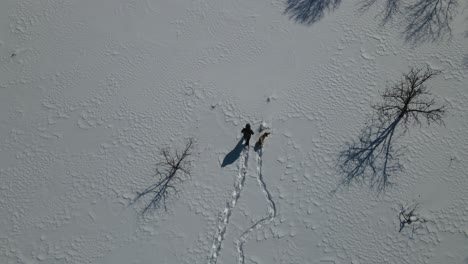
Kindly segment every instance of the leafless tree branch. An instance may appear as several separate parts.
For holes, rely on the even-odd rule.
[[[409,72],[403,76],[402,80],[397,84],[386,89],[382,95],[383,101],[382,103],[372,106],[376,111],[378,116],[380,116],[390,120],[392,119],[402,121],[405,126],[417,124],[421,126],[420,118],[424,118],[429,126],[432,121],[440,125],[444,123],[442,119],[445,113],[445,106],[436,107],[434,99],[427,90],[426,82],[440,73],[439,71],[431,70],[430,68],[420,69],[411,68]]]
[[[382,102],[372,106],[375,111],[376,118],[372,119],[368,125],[362,130],[360,135],[357,140],[347,143],[346,147],[339,155],[339,166],[344,176],[341,184],[348,185],[353,181],[369,179],[371,188],[375,188],[379,192],[383,191],[390,184],[389,177],[392,173],[402,170],[398,160],[399,152],[393,148],[393,143],[396,137],[405,133],[409,125],[417,124],[422,125],[420,119],[425,119],[429,126],[432,121],[438,124],[443,124],[442,119],[445,113],[445,106],[436,107],[434,100],[429,93],[425,84],[427,81],[439,73],[428,68],[425,70],[411,68],[408,74],[404,74],[402,80],[394,85],[386,89],[382,95]],[[401,123],[405,128],[400,134],[396,134],[396,129]]]

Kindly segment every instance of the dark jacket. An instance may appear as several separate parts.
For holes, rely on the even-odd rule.
[[[249,138],[254,134],[253,130],[247,127],[246,127],[242,129],[241,133],[243,133],[244,137],[245,138]]]

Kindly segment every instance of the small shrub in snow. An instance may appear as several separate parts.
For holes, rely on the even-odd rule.
[[[412,238],[415,232],[415,231],[421,228],[422,224],[426,222],[427,221],[417,216],[415,211],[418,207],[418,205],[417,204],[410,209],[412,207],[406,207],[401,204],[400,205],[400,210],[399,217],[400,225],[399,232],[403,232],[401,231],[407,226],[411,226],[411,236]]]
[[[153,184],[138,194],[134,201],[134,202],[149,195],[151,199],[144,208],[141,213],[142,215],[146,213],[151,209],[157,209],[163,206],[165,210],[167,210],[166,201],[171,193],[176,194],[177,192],[175,185],[181,182],[183,175],[190,176],[191,170],[190,156],[193,154],[194,142],[194,138],[189,138],[185,144],[183,151],[176,150],[172,153],[169,148],[165,148],[161,149],[160,153],[162,157],[161,161],[157,163],[156,176],[158,178],[157,182]]]

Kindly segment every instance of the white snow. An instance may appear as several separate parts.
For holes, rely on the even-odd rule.
[[[429,263],[465,263],[468,258],[468,191],[467,165],[468,127],[468,42],[463,33],[467,25],[460,16],[454,22],[452,40],[411,46],[401,39],[401,23],[392,22],[381,28],[375,17],[379,11],[377,5],[361,16],[356,13],[358,1],[343,1],[337,9],[310,26],[296,23],[283,14],[286,1],[181,0],[177,1],[131,0],[59,0],[37,1],[0,1],[0,263],[94,264],[207,263],[213,255],[219,264],[238,263],[240,244],[246,263]],[[371,113],[371,105],[387,85],[398,79],[410,66],[423,67],[427,65],[444,73],[427,83],[437,100],[448,104],[445,126],[414,126],[395,144],[406,149],[400,159],[405,171],[391,177],[395,185],[380,197],[359,183],[332,194],[340,178],[336,169],[337,154],[345,142],[355,137]],[[179,193],[167,201],[168,211],[159,210],[142,217],[138,215],[144,203],[129,204],[134,196],[156,180],[153,176],[160,147],[182,148],[185,137],[197,138],[192,176],[177,185]],[[248,164],[239,175],[239,158],[223,168],[219,165],[240,139],[240,129],[249,122],[256,134],[252,137]],[[399,203],[419,203],[417,216],[424,221],[411,240],[405,232],[399,233]],[[275,132],[265,140],[261,168],[265,186],[255,181],[259,174],[253,146],[259,135],[259,128]],[[266,193],[266,187],[276,207],[274,211]]]

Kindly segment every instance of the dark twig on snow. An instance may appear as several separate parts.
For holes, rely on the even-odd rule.
[[[450,25],[456,13],[456,9],[458,6],[457,0],[418,0],[417,2],[407,7],[407,17],[408,23],[403,33],[406,41],[416,43],[427,41],[435,41],[451,35],[451,27]]]
[[[341,184],[348,185],[353,181],[369,179],[371,188],[375,188],[379,192],[383,191],[390,184],[389,177],[392,173],[401,170],[401,166],[398,162],[398,153],[393,147],[394,140],[397,136],[396,129],[401,124],[405,127],[400,135],[404,134],[410,125],[418,124],[421,125],[421,119],[425,119],[428,125],[432,122],[443,124],[442,118],[445,112],[445,106],[435,106],[435,102],[428,91],[425,82],[439,73],[428,68],[424,70],[412,68],[409,73],[405,74],[400,82],[386,89],[382,95],[383,102],[372,106],[375,111],[376,118],[372,119],[370,123],[363,129],[358,139],[347,144],[346,148],[339,154],[339,166],[344,176]]]
[[[157,167],[155,176],[158,177],[157,182],[153,184],[138,194],[134,201],[134,202],[148,195],[152,197],[150,200],[141,212],[142,215],[146,213],[151,209],[159,209],[162,205],[167,212],[166,201],[171,192],[177,195],[177,191],[175,184],[182,182],[182,176],[191,176],[191,162],[189,158],[193,153],[194,143],[195,143],[193,138],[189,138],[186,143],[184,148],[182,151],[176,150],[172,154],[169,148],[163,148],[160,152],[162,158],[160,162],[156,164]]]

